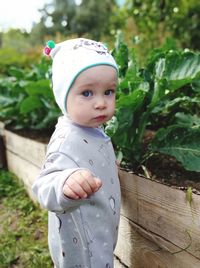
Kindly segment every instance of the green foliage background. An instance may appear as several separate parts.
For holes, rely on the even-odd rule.
[[[127,0],[119,5],[119,1],[71,0],[53,0],[40,10],[42,16],[40,22],[34,25],[30,33],[10,29],[7,33],[0,33],[0,119],[5,121],[8,126],[17,129],[45,129],[53,127],[60,112],[54,100],[51,88],[51,74],[50,61],[44,59],[42,55],[42,48],[48,39],[52,39],[58,42],[67,38],[82,37],[92,38],[106,42],[118,62],[120,74],[117,102],[116,120],[109,122],[107,129],[113,136],[113,141],[118,152],[125,161],[134,166],[142,163],[154,153],[162,153],[174,156],[189,170],[199,170],[199,102],[200,97],[199,92],[199,70],[200,66],[199,55],[200,2],[196,0],[187,1],[183,0],[168,1],[148,0]],[[147,128],[157,132],[154,140],[144,151],[142,144]],[[180,143],[177,150],[177,144],[174,140]],[[184,137],[180,135],[184,132]]]
[[[126,42],[135,48],[141,60],[145,59],[148,52],[155,47],[159,47],[164,44],[167,37],[175,38],[177,45],[181,48],[187,48],[195,50],[199,50],[200,28],[200,2],[196,0],[186,1],[188,0],[177,0],[173,1],[163,0],[160,1],[156,0],[127,0],[119,1],[101,0],[103,1],[87,0],[78,1],[72,0],[52,0],[41,9],[41,20],[33,26],[30,33],[12,29],[6,33],[0,33],[0,48],[6,48],[10,47],[22,54],[26,54],[27,50],[31,48],[35,51],[38,44],[43,46],[47,39],[54,39],[58,41],[75,36],[84,36],[105,41],[112,45],[118,30],[124,31]]]

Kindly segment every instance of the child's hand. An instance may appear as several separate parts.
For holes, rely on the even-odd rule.
[[[120,168],[120,164],[121,164],[120,160],[116,160],[115,162],[118,168]]]
[[[79,199],[86,198],[98,190],[102,185],[102,183],[100,179],[96,177],[93,176],[89,171],[85,170],[79,170],[75,172],[66,180],[66,181],[63,187],[63,192],[66,197],[73,199]]]

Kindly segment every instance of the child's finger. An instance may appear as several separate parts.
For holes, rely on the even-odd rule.
[[[93,174],[87,171],[84,171],[82,174],[82,175],[87,181],[91,188],[92,192],[95,192],[101,187],[102,183],[100,179],[94,176],[93,175]]]
[[[118,167],[120,167],[121,161],[117,159],[115,162]]]
[[[96,183],[97,187],[96,190],[97,192],[102,185],[102,182],[99,178],[95,177],[94,178],[94,179]]]
[[[63,187],[63,192],[66,197],[73,199],[79,199],[79,197],[66,183]]]
[[[76,173],[73,174],[66,180],[65,185],[67,185],[78,197],[82,198],[86,198],[88,194],[87,193],[82,186],[79,181],[81,176],[79,175],[81,174],[74,174]]]
[[[81,171],[82,172],[76,172],[78,173],[74,174],[74,178],[79,185],[80,185],[84,192],[88,195],[92,194],[94,190],[93,189],[93,185],[91,183],[92,179],[93,181],[92,175]]]

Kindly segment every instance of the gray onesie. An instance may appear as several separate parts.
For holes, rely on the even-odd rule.
[[[109,137],[99,128],[93,128],[81,127],[73,123],[65,115],[59,119],[54,133],[48,145],[46,158],[43,169],[33,185],[33,191],[41,205],[49,211],[49,231],[48,236],[50,252],[56,268],[113,268],[113,252],[117,241],[117,237],[120,211],[120,189],[114,151]],[[90,170],[93,174],[102,180],[102,187],[95,193],[86,199],[74,200],[70,199],[63,195],[62,188],[65,181],[72,173],[81,169]]]

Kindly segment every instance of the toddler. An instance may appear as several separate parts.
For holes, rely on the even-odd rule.
[[[118,71],[117,65],[114,59],[103,44],[89,39],[79,38],[65,41],[56,45],[50,40],[44,52],[53,58],[52,69],[52,80],[55,99],[63,114],[59,119],[47,148],[46,158],[42,170],[33,185],[33,191],[40,204],[49,211],[48,236],[49,248],[55,267],[60,268],[113,268],[113,254],[117,240],[120,211],[120,188],[115,156],[110,138],[103,131],[103,124],[112,118],[115,110],[115,97],[117,85]]]

